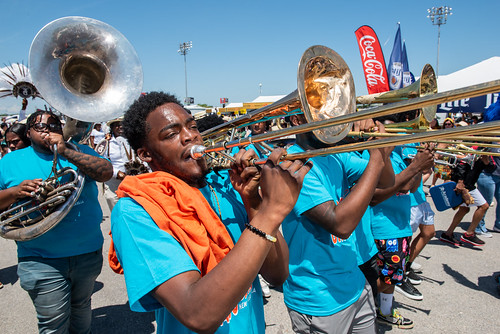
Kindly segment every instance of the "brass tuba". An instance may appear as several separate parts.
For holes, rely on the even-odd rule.
[[[143,79],[141,63],[132,45],[121,33],[109,25],[94,19],[82,17],[64,17],[51,22],[39,31],[32,43],[29,56],[29,68],[33,82],[41,97],[55,109],[62,112],[67,118],[63,135],[70,148],[79,149],[68,140],[80,141],[93,122],[105,121],[119,117],[133,102],[141,94]],[[51,177],[44,181],[40,191],[22,204],[16,205],[0,214],[0,236],[9,239],[24,241],[33,239],[45,233],[58,224],[69,212],[78,199],[84,184],[84,176],[81,171],[68,168],[56,170],[57,153],[54,149],[54,161]]]

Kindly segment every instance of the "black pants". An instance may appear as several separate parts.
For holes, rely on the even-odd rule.
[[[378,305],[378,299],[377,297],[378,295],[377,280],[379,276],[379,268],[376,261],[377,261],[377,254],[375,254],[371,259],[361,265],[359,265],[360,270],[362,271],[366,279],[370,285],[372,289],[372,291],[376,305]]]

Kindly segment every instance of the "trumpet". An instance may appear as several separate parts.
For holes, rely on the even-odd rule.
[[[436,165],[440,165],[452,167],[452,168],[456,166],[458,162],[457,163],[458,159],[457,155],[451,153],[440,151],[435,151],[435,153],[440,155],[443,159],[435,159],[434,162]],[[409,159],[414,159],[416,154],[408,154],[405,156]],[[413,147],[416,148],[420,148],[418,147]]]

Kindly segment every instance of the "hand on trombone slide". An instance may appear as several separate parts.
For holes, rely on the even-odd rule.
[[[386,133],[385,127],[382,122],[376,121],[372,120],[374,119],[368,119],[364,120],[353,122],[352,130],[353,132],[362,134],[367,132],[376,133]],[[390,155],[394,148],[394,146],[390,146],[386,147],[374,148],[369,151],[373,152],[378,149],[384,158],[389,158]],[[367,141],[375,140],[381,138],[373,136],[367,139]]]
[[[419,149],[417,153],[413,159],[410,165],[412,165],[417,168],[422,173],[427,171],[434,166],[435,154],[434,156],[435,148],[435,143],[424,143],[423,147]]]
[[[282,148],[274,149],[268,158],[259,160],[253,149],[246,150],[243,148],[234,156],[234,160],[231,164],[230,179],[234,188],[241,196],[246,208],[258,209],[261,202],[269,202],[270,198],[275,204],[281,201],[285,211],[293,209],[293,205],[289,208],[289,202],[294,203],[297,199],[305,174],[313,167],[311,162],[306,163],[301,160],[283,160],[286,155],[286,151]]]

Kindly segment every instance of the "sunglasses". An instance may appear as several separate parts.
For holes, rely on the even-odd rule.
[[[22,140],[18,139],[17,139],[10,141],[6,141],[7,146],[14,145],[12,146],[17,146],[17,144]]]
[[[454,125],[452,123],[444,123],[445,127],[446,126]]]
[[[61,124],[57,123],[43,123],[39,122],[41,123],[36,123],[32,125],[32,127],[35,131],[39,132],[48,130],[49,132],[53,132],[62,130]]]

